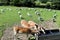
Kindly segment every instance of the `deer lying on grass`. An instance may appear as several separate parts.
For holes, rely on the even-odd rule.
[[[13,27],[14,35],[16,35],[18,33],[36,33],[37,31],[36,30],[32,30],[28,28],[24,28],[19,26],[15,26]]]
[[[33,34],[39,32],[39,28],[40,29],[45,33],[43,28],[41,27],[42,28],[38,27],[38,26],[35,22],[31,21],[28,21],[28,22],[24,20],[21,20],[21,23],[22,27],[18,26],[15,26],[13,27],[14,33],[15,36],[17,33],[32,33]]]

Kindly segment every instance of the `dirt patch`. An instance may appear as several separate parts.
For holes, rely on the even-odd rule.
[[[47,20],[49,21],[45,21],[39,24],[39,27],[44,27],[46,30],[57,29],[59,28],[57,24],[51,20]]]
[[[14,37],[12,26],[11,28],[7,28],[4,32],[2,37],[1,40],[28,40],[28,37],[33,35],[29,34],[27,37],[27,34],[18,34],[15,36]]]

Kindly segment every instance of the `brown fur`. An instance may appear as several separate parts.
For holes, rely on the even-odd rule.
[[[29,28],[30,28],[30,26],[26,20],[21,20],[21,23],[22,27]]]
[[[37,30],[41,28],[35,27],[39,25],[36,25],[36,23],[32,21],[28,21],[28,22],[24,20],[21,20],[21,24],[23,27],[18,26],[14,26],[13,29],[14,31],[14,35],[17,35],[15,34],[20,32],[23,33],[36,33],[40,30]],[[41,29],[44,33],[44,29],[42,28]]]

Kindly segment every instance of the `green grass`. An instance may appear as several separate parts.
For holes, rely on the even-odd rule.
[[[0,10],[0,37],[2,34],[2,28],[4,30],[5,29],[7,24],[10,25],[8,27],[14,24],[15,23],[19,23],[21,19],[20,18],[18,14],[18,11],[20,11],[25,19],[26,20],[32,20],[38,23],[39,21],[38,22],[38,17],[35,13],[35,9],[37,10],[41,13],[41,17],[43,17],[45,21],[51,19],[52,19],[53,13],[54,15],[54,10],[48,11],[48,9],[43,8],[34,8],[34,11],[33,9],[29,10],[28,9],[27,7],[21,7],[8,6],[0,6],[0,9],[5,9],[3,13],[2,14]],[[56,22],[60,27],[60,10],[55,10],[57,15],[57,20],[56,18],[57,22]],[[27,16],[27,12],[31,13],[31,14],[34,16],[30,17]],[[7,8],[11,8],[13,10],[8,11],[10,10],[7,10]],[[6,24],[4,27],[1,25]],[[20,8],[24,9],[22,10],[20,10]],[[18,10],[15,9],[18,8]],[[42,9],[42,12],[39,11],[41,11]]]

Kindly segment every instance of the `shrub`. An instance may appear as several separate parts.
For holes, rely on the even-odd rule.
[[[39,6],[41,2],[37,1],[35,1],[35,5],[38,6]]]
[[[47,2],[46,5],[47,8],[51,8],[49,7],[52,6],[52,2]]]

